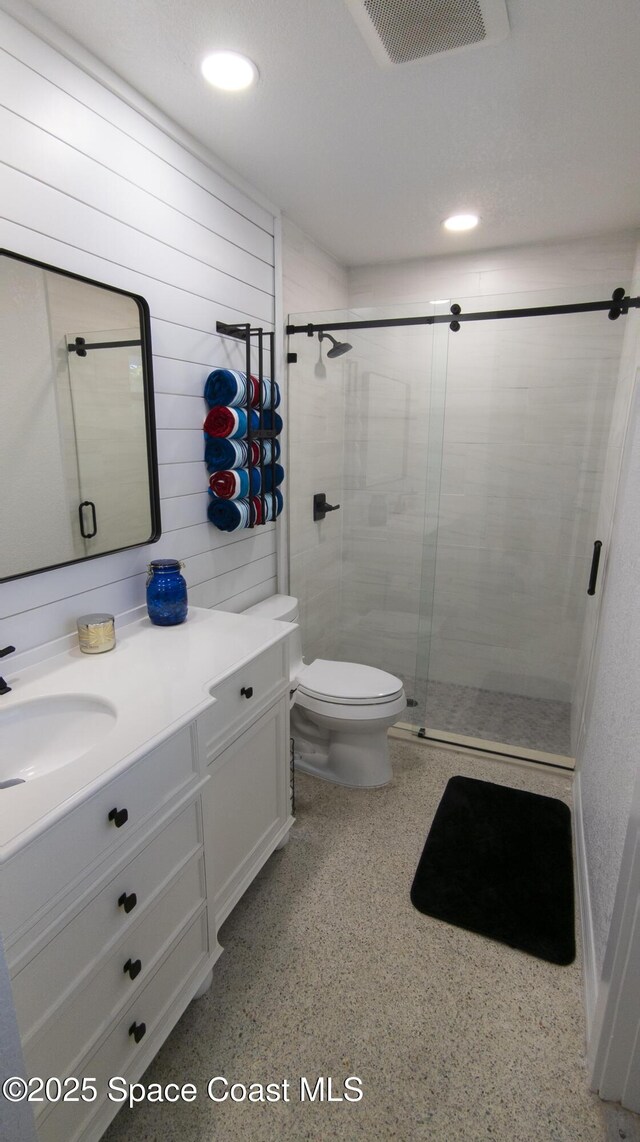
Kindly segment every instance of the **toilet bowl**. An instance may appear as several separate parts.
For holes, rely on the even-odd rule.
[[[388,784],[392,775],[386,731],[399,717],[407,705],[402,682],[391,674],[365,665],[320,659],[306,665],[302,658],[300,630],[296,628],[290,640],[292,701],[291,730],[294,741],[294,761],[297,769],[336,783],[351,787],[372,788]],[[292,596],[276,595],[247,609],[244,613],[294,623],[298,620],[298,601]]]

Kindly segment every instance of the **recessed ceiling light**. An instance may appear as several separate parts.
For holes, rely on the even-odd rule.
[[[443,224],[446,229],[450,231],[463,231],[472,229],[478,225],[479,217],[474,214],[460,214],[451,216],[445,220]]]
[[[207,81],[217,88],[228,91],[238,91],[246,89],[258,79],[258,69],[248,57],[232,51],[218,51],[206,56],[201,65],[201,71]]]

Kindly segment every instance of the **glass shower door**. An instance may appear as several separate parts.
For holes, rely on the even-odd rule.
[[[433,505],[437,501],[442,443],[444,401],[432,391],[432,327],[411,327],[339,331],[332,335],[351,344],[351,350],[336,358],[327,357],[332,343],[296,334],[288,345],[299,357],[289,368],[289,413],[290,591],[299,598],[304,652],[307,662],[319,657],[362,663],[386,670],[401,678],[411,703],[424,702],[430,628],[422,582],[428,562],[424,541],[425,518],[435,527]],[[292,325],[411,316],[426,312],[422,306],[291,315]],[[330,504],[341,506],[320,522],[313,522],[313,494],[324,491]],[[446,372],[438,369],[436,383],[445,384]],[[411,708],[404,717],[414,721]]]
[[[430,630],[424,725],[429,736],[450,735],[555,755],[571,755],[571,704],[577,679],[587,598],[587,588],[624,323],[608,321],[604,312],[466,322],[456,334],[442,324],[434,334],[434,352],[446,374],[446,410],[435,570],[425,528],[426,569],[423,573],[426,623]],[[466,313],[571,303],[610,297],[616,283],[604,286],[533,294],[456,298]]]

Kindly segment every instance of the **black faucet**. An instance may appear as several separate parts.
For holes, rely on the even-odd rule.
[[[11,687],[6,682],[4,678],[0,676],[0,696],[5,694],[11,691]],[[8,646],[0,650],[0,659],[15,651],[15,646]]]

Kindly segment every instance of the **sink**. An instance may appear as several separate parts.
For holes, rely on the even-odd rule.
[[[117,718],[116,710],[111,704],[95,696],[82,694],[63,694],[27,700],[0,712],[0,789],[19,784],[52,772],[81,757],[114,728]]]

